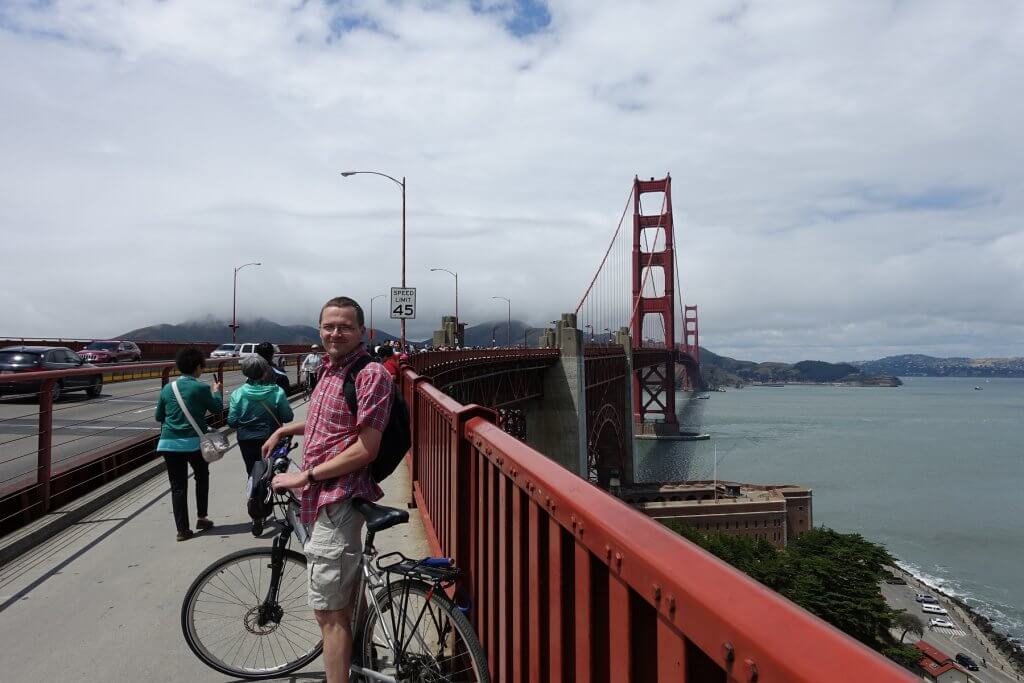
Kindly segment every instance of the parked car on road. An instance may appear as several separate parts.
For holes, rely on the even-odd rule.
[[[135,343],[129,341],[117,340],[98,341],[91,342],[77,353],[88,362],[95,363],[111,363],[140,361],[142,357],[141,351]]]
[[[217,358],[238,357],[241,346],[240,344],[226,343],[217,347],[210,355],[211,358]]]
[[[938,604],[938,600],[934,597],[929,594],[923,593],[916,593],[915,596],[915,600],[920,603],[925,603]]]
[[[947,615],[949,613],[944,608],[938,605],[929,603],[922,603],[922,611],[926,613],[933,614]]]
[[[972,657],[964,653],[958,653],[955,657],[956,662],[970,671],[979,671],[979,666]]]
[[[956,625],[948,619],[940,618],[933,618],[929,620],[929,626],[933,628],[937,627],[946,628],[956,628]]]
[[[41,381],[27,382],[2,382],[3,376],[18,373],[87,368],[95,367],[66,347],[24,346],[12,346],[0,349],[0,393],[16,394],[35,393],[39,392],[42,385]],[[84,390],[90,398],[98,397],[102,390],[102,372],[64,377],[54,383],[51,392],[54,401],[58,400],[63,393],[69,391]]]
[[[906,585],[906,581],[903,577],[899,576],[891,576],[885,579],[885,583],[893,585]]]

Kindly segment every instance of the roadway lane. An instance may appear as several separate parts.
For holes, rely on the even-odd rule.
[[[154,419],[155,404],[161,388],[161,379],[148,379],[105,384],[101,396],[90,400],[83,392],[68,393],[55,404],[53,418],[52,472],[57,473],[88,461],[94,452],[102,448],[126,443],[141,436],[158,433],[159,425]],[[34,483],[37,469],[38,422],[38,408],[34,397],[5,396],[0,401],[0,491]],[[225,406],[232,390],[245,382],[240,371],[225,373]],[[212,382],[214,375],[206,374],[203,381]]]
[[[961,652],[970,655],[981,668],[983,657],[989,665],[976,672],[969,672],[973,678],[984,683],[1004,683],[1021,680],[1015,675],[1011,675],[1000,669],[1003,662],[1002,656],[987,651],[987,643],[976,637],[977,630],[959,608],[942,596],[917,583],[911,577],[906,577],[908,582],[907,586],[882,584],[882,593],[891,606],[897,609],[904,610],[921,618],[925,626],[925,633],[922,639],[952,657]],[[920,603],[916,603],[915,596],[917,592],[927,593],[934,596],[949,615],[936,615],[923,612]],[[948,619],[956,625],[955,629],[928,627],[929,619],[935,617]],[[914,637],[910,634],[906,642],[913,642]]]

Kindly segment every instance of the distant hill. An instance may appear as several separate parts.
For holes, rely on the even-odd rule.
[[[112,337],[118,339],[130,339],[134,341],[173,341],[226,343],[231,341],[231,331],[226,321],[208,318],[198,321],[190,321],[177,324],[160,324],[137,329]],[[250,321],[244,320],[239,321],[237,336],[238,342],[257,341],[267,341],[279,344],[311,344],[320,342],[319,333],[316,327],[305,325],[283,325],[262,318]],[[376,342],[380,342],[398,339],[394,336],[376,329],[374,337]]]
[[[852,362],[851,364],[866,373],[902,376],[965,377],[1024,377],[1024,358],[1017,357],[1003,358],[965,358],[959,357],[941,358],[918,354],[909,354],[886,357],[878,360]]]
[[[702,374],[708,386],[738,386],[749,383],[805,382],[818,383],[839,382],[860,385],[899,386],[899,380],[887,373],[868,371],[847,363],[832,363],[808,360],[792,364],[777,362],[759,363],[734,359],[716,354],[702,347],[700,353]]]

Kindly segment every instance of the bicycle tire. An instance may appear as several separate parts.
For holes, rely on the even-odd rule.
[[[189,588],[182,603],[181,618],[182,632],[189,647],[196,656],[208,666],[227,675],[253,680],[279,677],[301,669],[317,658],[322,653],[322,640],[311,608],[306,605],[306,557],[293,550],[285,550],[278,605],[288,604],[277,623],[261,626],[253,620],[269,585],[272,548],[251,548],[232,553],[218,560],[202,571]],[[263,666],[237,665],[237,656],[229,662],[215,654],[211,638],[223,634],[196,626],[197,604],[206,587],[214,587],[210,609],[218,609],[217,605],[231,605],[231,614],[213,616],[225,623],[224,630],[232,630],[232,620],[242,627],[216,642],[227,642],[227,650],[262,655]],[[315,638],[315,645],[298,647],[290,638]],[[245,591],[234,591],[226,579],[237,579]],[[301,613],[298,619],[285,619],[297,610]],[[268,658],[286,660],[268,666]],[[305,609],[297,608],[300,597]],[[240,592],[246,593],[245,599],[237,597]],[[254,629],[266,629],[265,633],[257,633]],[[219,576],[222,585],[213,584]],[[279,628],[282,633],[273,639]]]
[[[371,608],[357,631],[360,639],[354,651],[358,654],[361,665],[383,674],[394,675],[402,681],[416,681],[434,683],[489,683],[490,679],[484,651],[467,617],[448,598],[442,591],[425,582],[413,579],[402,579],[375,593],[381,610],[380,614]],[[445,630],[441,623],[448,619],[458,640],[452,647],[454,654],[443,662],[429,653],[405,651],[398,668],[387,657],[395,656],[382,637],[375,637],[382,614],[387,621],[384,627],[388,628],[392,622],[391,611],[396,604],[400,605],[407,586],[410,606],[415,595],[431,606],[431,614],[423,617],[417,630],[424,641],[448,640],[447,634],[438,639],[423,629]],[[412,613],[408,618],[413,622],[420,613],[419,608],[412,608]],[[457,668],[454,672],[450,671],[452,664]],[[400,667],[401,677],[396,675]]]

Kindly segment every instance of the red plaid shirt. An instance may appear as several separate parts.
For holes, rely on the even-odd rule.
[[[357,441],[360,428],[369,427],[383,432],[390,416],[393,392],[393,380],[380,363],[370,363],[356,376],[355,381],[358,415],[352,415],[344,396],[344,380],[349,368],[357,358],[368,355],[364,347],[360,346],[336,363],[325,357],[324,370],[310,400],[304,435],[303,470],[308,470],[338,455]],[[350,498],[362,498],[374,502],[384,495],[370,474],[369,467],[364,467],[337,478],[307,485],[303,490],[301,502],[301,522],[308,523],[314,522],[321,507]]]

